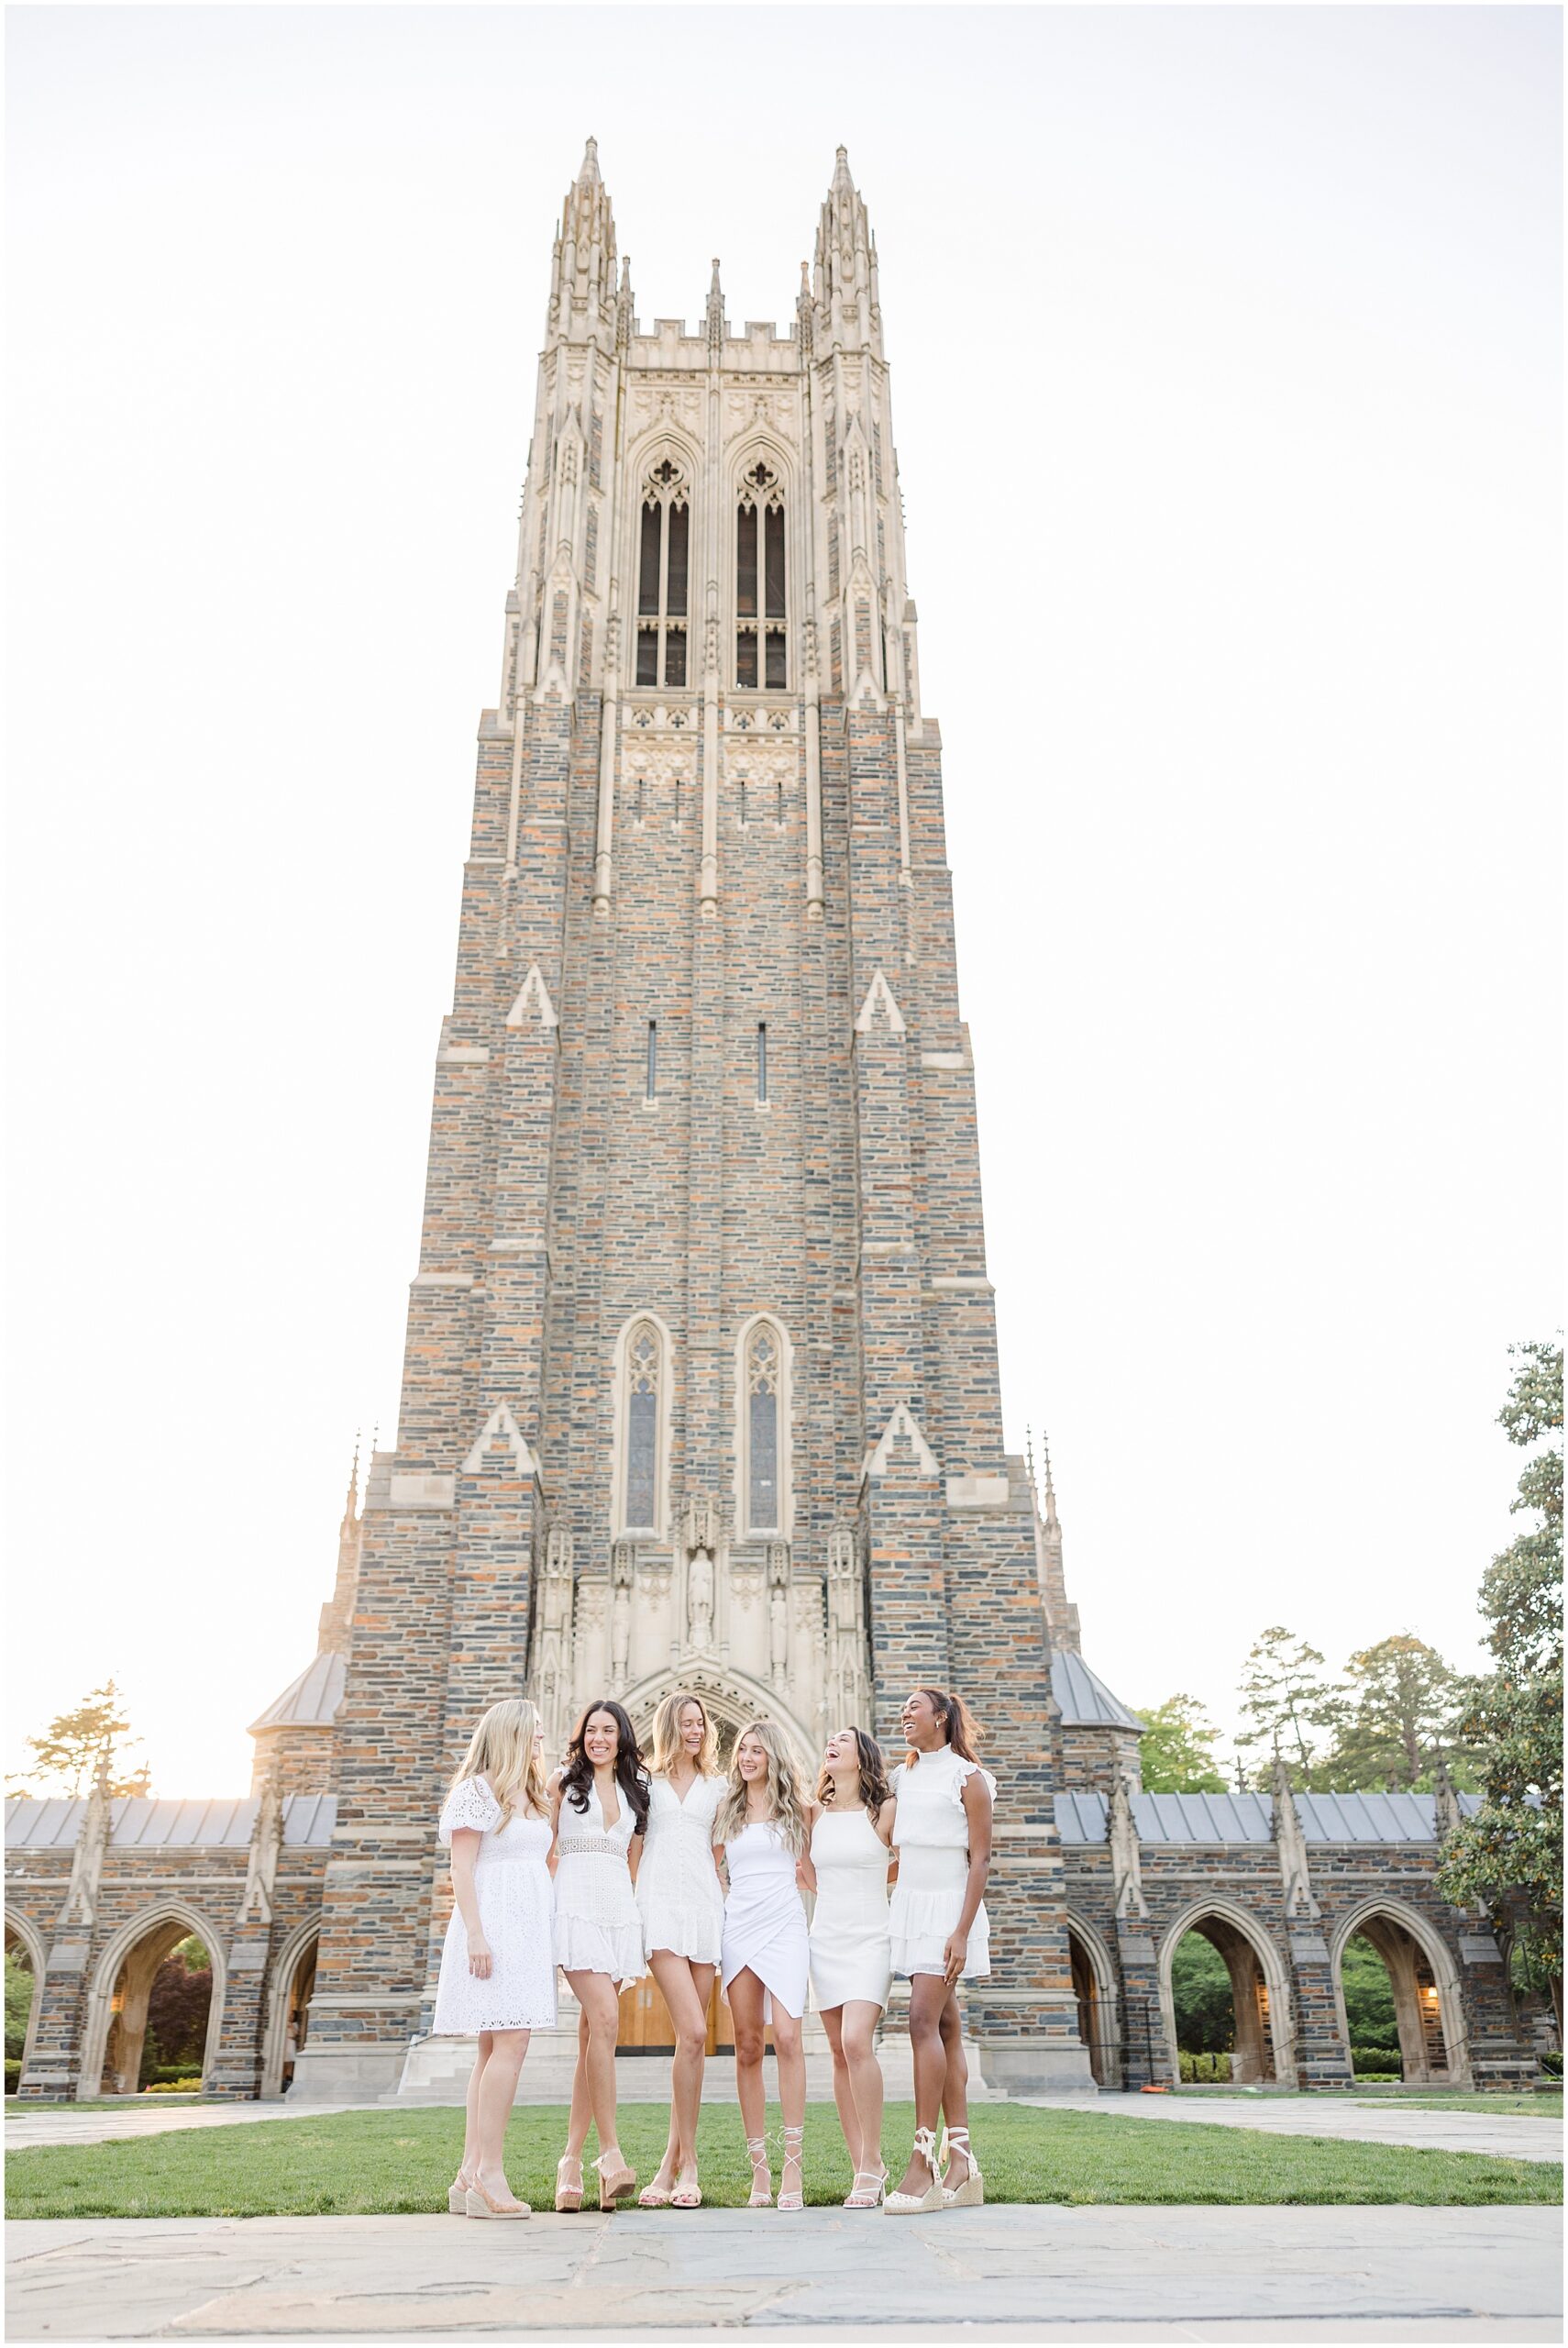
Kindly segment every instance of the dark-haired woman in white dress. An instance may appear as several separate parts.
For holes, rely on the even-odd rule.
[[[889,1844],[896,1814],[879,1747],[867,1733],[852,1726],[829,1738],[819,1779],[811,1851],[817,1890],[810,1936],[812,1987],[832,2051],[834,2098],[855,2175],[845,2209],[873,2210],[881,2202],[887,2173],[881,2158],[881,2133],[884,2086],[874,2037],[889,1992],[891,1961],[889,1907]]]

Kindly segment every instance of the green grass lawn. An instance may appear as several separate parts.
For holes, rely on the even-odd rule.
[[[1320,2139],[1279,2139],[1242,2128],[1164,2126],[1089,2112],[978,2106],[972,2125],[991,2201],[1079,2203],[1410,2203],[1449,2205],[1555,2202],[1561,2198],[1562,2169],[1552,2165]],[[7,2215],[16,2218],[440,2212],[461,2144],[462,2114],[444,2107],[283,2119],[90,2145],[21,2149],[7,2159]],[[559,2107],[520,2107],[510,2130],[508,2172],[515,2191],[547,2210],[567,2115]],[[707,2201],[732,2208],[745,2202],[750,2177],[737,2110],[728,2106],[704,2111],[699,2138]],[[816,2106],[808,2113],[806,2199],[831,2205],[849,2190],[848,2164],[832,2111]],[[664,2106],[623,2106],[622,2145],[645,2181],[655,2171],[667,2132]],[[894,2169],[913,2126],[910,2105],[889,2105],[884,2140]],[[778,2112],[769,2108],[777,2185]]]

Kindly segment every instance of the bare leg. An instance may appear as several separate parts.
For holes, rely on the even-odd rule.
[[[941,2032],[941,2013],[951,1994],[944,1980],[939,1977],[916,1974],[911,1980],[910,2032],[913,2063],[916,2129],[936,2129],[946,2074],[946,2058]],[[926,2162],[913,2153],[897,2191],[918,2196],[926,2192],[934,2179]]]
[[[784,2138],[784,2154],[779,2189],[779,2207],[786,2207],[786,2197],[801,2195],[803,2177],[803,2129],[806,2103],[806,2067],[800,2018],[790,2016],[774,1999],[771,2027],[773,2032]]]
[[[737,2099],[753,2170],[752,2206],[762,2206],[757,2198],[771,2201],[771,2174],[766,2141],[766,2100],[762,2068],[766,2034],[764,2020],[765,1987],[750,1968],[744,1968],[730,1980],[725,1995],[731,2009],[734,2034]]]
[[[569,2133],[563,2158],[580,2164],[583,2149],[592,2119],[592,2111],[588,2085],[589,2023],[586,2010],[580,2010],[578,2030],[578,2050],[573,2076],[569,2122]]]
[[[853,2170],[857,2173],[862,2165],[862,2137],[861,2127],[843,2038],[845,2007],[823,2010],[821,2016],[832,2053],[834,2098]]]
[[[491,2043],[477,2097],[478,2148],[478,2181],[496,2200],[513,2198],[503,2172],[505,2134],[529,2038],[527,2030],[489,2032]]]
[[[566,1976],[582,2009],[587,2048],[580,2048],[580,2064],[585,2075],[586,2094],[599,2138],[601,2161],[609,2174],[624,2166],[618,2146],[614,2058],[618,2036],[619,2001],[614,1982],[607,1975],[574,1971]],[[574,2148],[580,2154],[580,2138]]]
[[[481,2031],[478,2039],[478,2049],[465,2099],[465,2132],[462,2159],[455,2183],[460,2185],[470,2183],[477,2173],[480,2161],[479,2129],[479,2098],[481,2080],[492,2048],[492,2033]]]
[[[665,2158],[654,2184],[666,2191],[676,2182],[695,2184],[697,2174],[697,2131],[705,2064],[708,2000],[711,1995],[714,1968],[661,1950],[650,1953],[650,1968],[669,2010],[678,2038],[672,2067],[672,2099],[670,2132]]]
[[[860,2148],[855,2159],[857,2172],[878,2174],[881,2166],[881,2142],[884,2083],[875,2046],[875,2032],[882,2010],[871,2000],[850,2000],[842,2010],[842,2032],[848,2078],[857,2118]]]
[[[967,2064],[962,2039],[962,2020],[955,1988],[950,1990],[942,2010],[939,2027],[944,2058],[942,2116],[948,2129],[967,2129]],[[970,2174],[971,2163],[960,2147],[953,2146],[944,2182],[954,2187],[963,2183]]]

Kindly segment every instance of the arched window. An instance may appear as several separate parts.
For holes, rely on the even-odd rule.
[[[735,684],[739,688],[781,690],[788,685],[787,610],[784,501],[776,473],[760,459],[743,476],[736,515],[736,617]]]
[[[685,474],[668,455],[649,473],[644,486],[639,540],[635,681],[637,686],[685,688],[688,679],[687,620],[689,601],[690,538],[690,502]]]
[[[745,1326],[741,1335],[737,1361],[739,1517],[745,1534],[789,1537],[790,1512],[790,1353],[788,1340],[778,1324],[761,1316]]]
[[[664,1377],[664,1350],[660,1334],[650,1321],[639,1321],[629,1333],[625,1349],[624,1468],[624,1529],[629,1532],[657,1532],[659,1526],[660,1427]]]

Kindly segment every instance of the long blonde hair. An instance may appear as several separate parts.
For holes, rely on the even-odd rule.
[[[807,1843],[806,1799],[801,1768],[792,1744],[785,1731],[772,1721],[756,1720],[741,1727],[732,1749],[726,1789],[716,1814],[713,1833],[714,1843],[724,1843],[738,1835],[747,1823],[748,1788],[739,1770],[738,1755],[741,1744],[747,1735],[755,1737],[767,1757],[767,1791],[774,1822],[778,1825],[786,1846],[797,1858],[804,1853]]]
[[[483,1775],[505,1818],[527,1810],[544,1817],[548,1815],[548,1800],[544,1767],[537,1746],[540,1721],[536,1707],[527,1700],[513,1698],[494,1702],[480,1718],[448,1791],[472,1777]]]
[[[704,1778],[717,1773],[717,1729],[701,1699],[690,1689],[676,1689],[667,1696],[657,1708],[651,1729],[649,1767],[653,1775],[667,1775],[684,1752],[680,1729],[680,1715],[688,1705],[695,1704],[703,1717],[704,1736],[694,1761],[698,1771]]]

